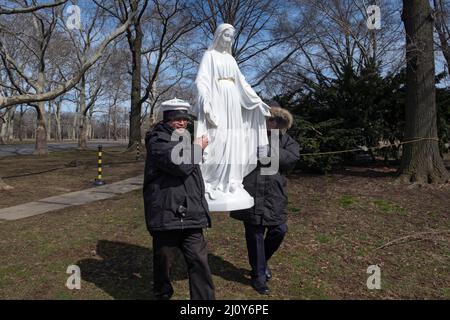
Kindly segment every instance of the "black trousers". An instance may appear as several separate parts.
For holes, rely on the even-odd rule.
[[[174,259],[175,248],[179,248],[182,251],[188,268],[190,295],[191,300],[215,300],[214,286],[208,262],[206,242],[204,238],[202,229],[186,229],[184,230],[176,230],[152,232],[153,242],[153,266],[154,292],[157,298],[165,295],[169,297],[173,296],[173,289],[170,279],[170,269]]]
[[[265,282],[267,262],[278,249],[282,242],[287,231],[287,225],[286,223],[276,226],[267,226],[255,225],[244,223],[245,229],[245,234],[247,246],[249,263],[252,269],[251,273],[251,277]]]

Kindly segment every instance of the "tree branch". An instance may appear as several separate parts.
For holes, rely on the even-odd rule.
[[[0,15],[2,14],[6,15],[17,14],[21,14],[33,12],[41,9],[54,7],[59,6],[67,2],[67,0],[57,0],[56,2],[38,5],[30,6],[31,7],[15,8],[11,9],[5,8],[1,8],[0,6]]]

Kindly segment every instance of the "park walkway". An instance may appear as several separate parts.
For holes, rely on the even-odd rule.
[[[35,146],[34,142],[29,144],[12,144],[0,145],[0,158],[5,157],[21,155],[32,155],[35,150]],[[71,141],[67,142],[56,142],[48,143],[48,150],[50,153],[74,149],[78,149],[78,142]],[[109,147],[126,146],[127,141],[123,140],[119,141],[101,140],[90,140],[87,144],[88,149],[96,149],[100,143],[104,148]]]
[[[82,205],[96,201],[103,200],[114,197],[119,194],[123,194],[135,190],[142,188],[143,182],[143,174],[135,177],[120,181],[110,184],[83,190],[50,197],[35,201],[11,207],[0,209],[0,222],[3,220],[17,220],[37,215],[78,205]]]

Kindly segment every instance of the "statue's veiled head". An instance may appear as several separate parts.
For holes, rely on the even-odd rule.
[[[214,38],[209,50],[223,50],[230,54],[232,53],[232,46],[234,39],[235,29],[231,24],[223,23],[218,26],[214,34]]]

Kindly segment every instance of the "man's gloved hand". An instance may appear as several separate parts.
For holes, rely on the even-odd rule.
[[[270,146],[268,145],[264,145],[262,146],[258,146],[257,151],[257,157],[259,161],[262,165],[267,165],[269,164],[271,160],[270,155]]]

